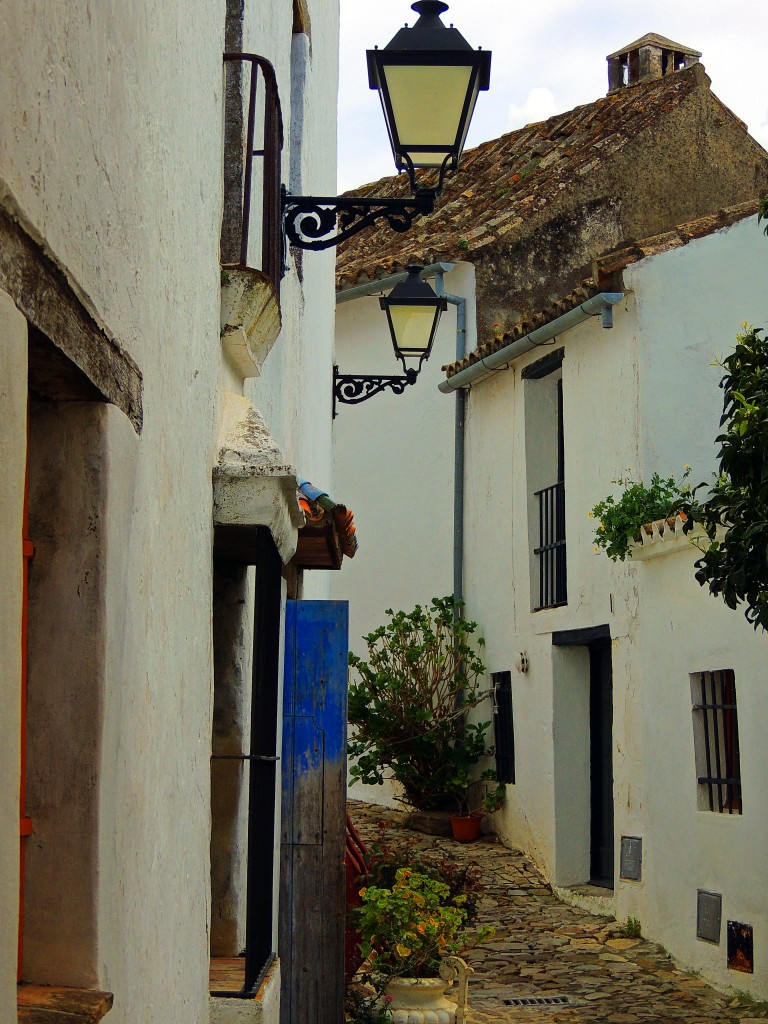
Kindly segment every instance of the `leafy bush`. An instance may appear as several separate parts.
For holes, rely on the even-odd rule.
[[[419,840],[414,836],[403,838],[398,834],[396,842],[392,842],[383,834],[370,844],[369,871],[365,878],[366,884],[388,888],[394,884],[398,869],[408,867],[447,885],[450,899],[454,900],[460,896],[464,897],[463,905],[466,912],[465,925],[472,926],[476,919],[479,900],[484,889],[482,872],[477,862],[470,860],[459,863],[450,859],[440,850],[424,850],[419,848]]]
[[[440,957],[461,952],[468,945],[466,895],[452,895],[447,884],[423,872],[406,867],[397,868],[393,884],[389,887],[370,885],[361,890],[362,905],[356,915],[361,937],[361,953],[368,961],[374,974],[381,978],[403,976],[419,978],[439,976]],[[477,941],[487,935],[488,930],[482,930]]]
[[[726,371],[719,385],[724,390],[723,413],[719,423],[726,428],[715,440],[719,444],[718,463],[719,473],[713,485],[699,484],[693,491],[709,490],[703,503],[692,497],[685,507],[689,517],[686,529],[691,530],[694,519],[702,524],[710,543],[696,564],[696,579],[733,610],[742,602],[746,605],[745,617],[756,627],[768,628],[768,344],[763,329],[744,324],[734,351],[721,362]]]
[[[403,786],[406,802],[421,810],[443,810],[456,800],[462,801],[472,783],[472,770],[483,757],[494,752],[485,740],[491,722],[467,723],[466,712],[480,704],[486,695],[480,686],[485,667],[475,648],[484,645],[483,638],[472,639],[478,625],[456,615],[453,597],[433,598],[429,610],[418,605],[410,612],[387,610],[389,621],[365,637],[368,648],[367,661],[350,653],[349,662],[359,677],[349,688],[348,719],[357,729],[349,743],[349,752],[354,761],[350,771],[351,778],[367,784],[380,784],[392,777]]]
[[[655,472],[648,487],[640,481],[633,481],[630,477],[617,479],[611,482],[624,488],[623,492],[617,499],[610,495],[593,506],[589,516],[599,520],[594,537],[595,546],[604,548],[612,560],[625,560],[629,553],[632,542],[640,537],[640,528],[645,524],[673,516],[690,498],[690,486],[685,482],[691,470],[687,466],[679,484],[673,476],[663,479]]]

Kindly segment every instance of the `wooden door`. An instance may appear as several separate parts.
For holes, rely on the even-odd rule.
[[[323,1024],[343,1020],[344,980],[346,761],[346,725],[348,618],[348,602],[288,601],[286,609],[286,627],[283,720],[280,914],[279,953],[281,964],[281,1024]]]

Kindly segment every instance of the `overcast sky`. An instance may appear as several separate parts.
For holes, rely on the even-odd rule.
[[[765,0],[600,0],[453,0],[443,20],[456,26],[472,46],[493,50],[490,91],[480,94],[468,140],[468,147],[602,96],[607,92],[607,55],[650,31],[702,52],[702,60],[718,97],[746,122],[752,134],[768,149],[768,49],[762,31],[765,24]],[[377,93],[368,89],[365,49],[385,46],[405,21],[412,25],[417,16],[406,0],[340,0],[341,16],[338,179],[340,192],[395,172]]]

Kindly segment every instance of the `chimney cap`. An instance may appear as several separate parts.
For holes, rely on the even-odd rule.
[[[607,60],[611,60],[622,56],[630,52],[649,45],[658,47],[664,50],[669,50],[689,56],[699,58],[703,56],[701,52],[673,41],[661,35],[654,33],[648,33],[633,42],[608,55]]]

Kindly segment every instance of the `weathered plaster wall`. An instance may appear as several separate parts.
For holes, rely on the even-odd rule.
[[[298,473],[329,492],[338,500],[348,500],[334,484],[331,450],[331,388],[333,357],[334,291],[334,249],[322,253],[294,251],[287,253],[289,269],[281,284],[283,323],[281,335],[265,364],[261,378],[246,382],[245,393],[259,408],[282,451]],[[291,35],[291,4],[254,9],[245,23],[244,45],[269,58],[276,67],[286,129],[283,156],[283,179],[295,194],[335,195],[335,159],[338,40],[338,4],[316,0],[308,5],[310,25],[309,39],[303,34]],[[328,572],[305,573],[305,598],[321,598],[328,595]]]
[[[0,465],[3,469],[0,490],[0,580],[4,581],[0,605],[0,703],[3,709],[0,719],[0,821],[0,919],[5,923],[0,932],[0,1019],[12,1021],[16,1014],[16,965],[19,877],[19,742],[21,655],[21,586],[23,566],[21,543],[26,446],[27,327],[25,321],[6,293],[0,291]]]
[[[0,13],[0,102],[9,127],[0,146],[0,172],[26,217],[62,265],[89,306],[139,365],[144,377],[144,429],[139,438],[123,415],[108,407],[104,429],[107,517],[107,645],[102,683],[104,707],[100,762],[97,889],[98,985],[115,993],[111,1022],[201,1022],[207,1020],[208,863],[211,660],[210,635],[211,469],[218,426],[219,328],[218,240],[221,215],[221,53],[223,48],[224,2],[165,5],[154,0],[119,6],[88,2],[74,9],[44,2],[12,3]]]

